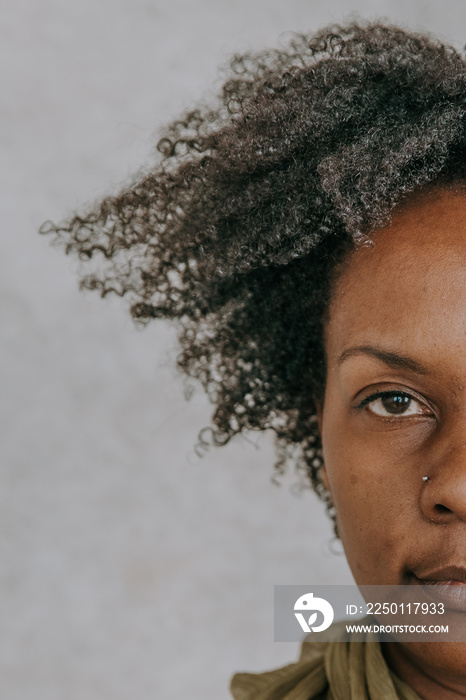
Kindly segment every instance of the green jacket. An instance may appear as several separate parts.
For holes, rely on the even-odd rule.
[[[419,696],[389,669],[383,656],[379,641],[351,641],[351,636],[346,634],[345,623],[340,623],[335,626],[335,637],[346,641],[318,642],[303,642],[299,661],[276,670],[258,674],[238,673],[233,676],[231,683],[231,690],[234,700],[420,700]]]

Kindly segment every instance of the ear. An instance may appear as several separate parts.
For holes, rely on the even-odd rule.
[[[325,466],[323,466],[320,470],[319,474],[324,485],[328,492],[331,494],[331,491],[329,483],[327,471]]]

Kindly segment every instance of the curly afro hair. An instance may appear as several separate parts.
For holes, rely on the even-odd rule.
[[[93,263],[81,286],[106,294],[128,295],[133,317],[142,323],[157,318],[177,319],[181,349],[177,364],[188,375],[200,380],[215,407],[210,439],[219,446],[243,430],[274,430],[278,443],[277,467],[281,471],[290,460],[309,476],[314,487],[331,511],[331,504],[318,474],[322,464],[315,410],[326,386],[323,328],[336,267],[354,246],[367,244],[372,231],[388,224],[391,210],[408,194],[438,179],[463,180],[465,175],[466,60],[459,52],[428,37],[377,23],[333,26],[313,35],[295,35],[285,48],[234,56],[216,105],[192,110],[167,127],[158,145],[159,162],[118,195],[105,198],[86,215],[76,215],[64,225],[44,224],[42,232],[54,234],[67,251]]]

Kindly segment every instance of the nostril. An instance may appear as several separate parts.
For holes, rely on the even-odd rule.
[[[453,511],[447,507],[441,504],[436,504],[435,506],[435,510],[439,513],[450,513]]]

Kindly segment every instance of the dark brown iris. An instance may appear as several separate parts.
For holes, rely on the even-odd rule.
[[[411,397],[401,394],[392,394],[381,398],[382,404],[385,410],[390,413],[395,415],[404,413],[409,406],[411,402]]]

